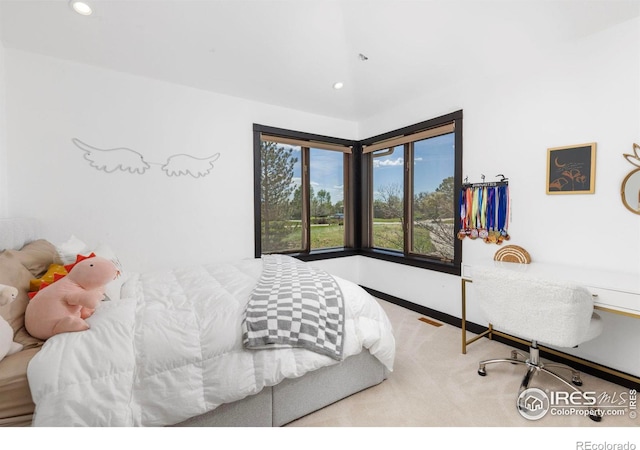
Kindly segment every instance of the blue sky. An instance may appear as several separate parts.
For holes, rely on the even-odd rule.
[[[330,193],[332,205],[337,202],[343,200],[343,153],[336,151],[329,151],[325,150],[311,149],[310,154],[311,164],[310,173],[311,185],[315,193],[323,189]],[[294,168],[294,176],[293,181],[297,187],[300,183],[301,166],[300,161],[300,148],[291,147],[294,149],[293,155],[298,158],[298,162]]]
[[[415,143],[415,193],[424,192],[433,192],[445,178],[453,176],[454,170],[454,135],[451,133]],[[329,192],[333,204],[343,199],[343,192],[342,153],[334,151],[311,149],[311,184],[316,194],[321,188]],[[374,159],[374,192],[391,184],[398,184],[402,190],[403,165],[404,161],[402,147],[398,148],[393,154]],[[294,168],[294,182],[296,186],[300,184],[301,162],[299,147],[290,147],[294,150],[293,155],[299,159]]]
[[[421,141],[415,144],[414,193],[427,192],[434,192],[444,178],[454,175],[454,137],[452,133]],[[390,155],[374,158],[374,194],[382,188],[391,184],[399,185],[402,190],[404,159],[402,145]]]

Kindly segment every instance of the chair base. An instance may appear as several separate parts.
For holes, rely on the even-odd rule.
[[[515,350],[511,350],[511,358],[502,358],[486,360],[480,362],[478,372],[479,376],[486,376],[486,365],[497,363],[506,363],[526,365],[528,369],[524,376],[519,389],[519,395],[528,388],[533,376],[539,373],[543,373],[559,381],[576,392],[583,394],[585,393],[576,386],[582,386],[583,383],[580,376],[580,373],[571,367],[563,364],[553,363],[543,364],[540,360],[537,344],[534,340],[530,347],[529,358]],[[550,367],[558,369],[567,370],[571,372],[571,382],[548,368]],[[602,420],[602,415],[596,412],[589,414],[589,418],[594,421],[599,422]]]

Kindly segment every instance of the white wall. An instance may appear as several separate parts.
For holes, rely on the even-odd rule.
[[[47,226],[47,236],[58,243],[73,234],[91,245],[104,242],[111,246],[129,270],[146,270],[193,263],[254,256],[254,244],[252,123],[256,123],[327,135],[355,138],[357,124],[284,109],[93,67],[6,49],[9,165],[9,210],[12,216],[26,215],[40,218]],[[83,152],[72,143],[72,137],[103,150],[124,147],[137,151],[149,162],[165,162],[170,155],[185,154],[200,157],[221,153],[211,173],[203,177],[169,177],[155,164],[142,175],[119,171],[109,173],[91,168]]]
[[[8,196],[7,175],[8,171],[6,139],[6,110],[5,67],[5,51],[4,46],[0,42],[0,217],[5,217],[8,213]]]
[[[634,168],[621,155],[631,152],[633,143],[640,143],[640,20],[636,19],[568,44],[525,66],[514,67],[512,72],[490,78],[472,79],[451,89],[430,91],[408,104],[360,124],[360,137],[364,138],[460,109],[464,112],[464,174],[472,182],[480,181],[481,173],[491,182],[498,173],[508,176],[512,201],[509,243],[524,246],[535,261],[558,263],[633,273],[640,281],[640,217],[625,210],[620,197],[620,181]],[[460,279],[456,277],[413,268],[399,269],[396,264],[363,258],[359,271],[361,284],[458,317],[461,313]],[[596,190],[594,195],[546,195],[545,188],[547,147],[597,142]],[[604,313],[606,333],[595,341],[584,345],[573,353],[588,355],[592,360],[640,375],[640,356],[637,347],[640,331],[637,320]],[[499,246],[466,239],[463,243],[463,261],[491,260]],[[469,319],[483,324],[482,316],[474,306],[470,292]]]

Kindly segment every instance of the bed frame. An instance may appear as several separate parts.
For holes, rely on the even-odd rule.
[[[214,410],[189,419],[173,426],[268,427],[282,426],[360,391],[379,384],[389,376],[389,370],[365,349],[361,353],[352,356],[337,364],[316,370],[296,379],[286,379],[277,385],[265,388],[259,393],[236,402],[222,405]],[[0,251],[6,249],[19,249],[29,242],[42,237],[40,224],[37,220],[28,218],[0,219]],[[28,422],[31,416],[21,418]]]
[[[374,357],[365,350],[346,359],[339,364],[322,368],[295,379],[287,379],[274,386],[265,388],[259,393],[236,402],[222,405],[214,410],[199,416],[193,417],[175,426],[211,426],[232,427],[237,426],[260,427],[282,426],[360,391],[381,383],[388,375],[388,370]]]

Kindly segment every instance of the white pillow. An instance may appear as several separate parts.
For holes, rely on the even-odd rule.
[[[98,256],[111,260],[116,266],[120,272],[119,276],[114,280],[108,283],[105,287],[105,294],[108,300],[116,301],[120,299],[120,295],[121,287],[126,278],[119,259],[109,246],[103,243],[98,244],[95,249],[91,249],[85,242],[72,235],[68,240],[60,244],[56,245],[58,256],[64,265],[76,263],[77,255],[87,256],[92,253]]]
[[[58,255],[63,265],[75,263],[77,255],[80,254],[84,255],[91,252],[87,252],[88,248],[87,244],[82,241],[73,235],[68,239],[68,240],[60,244],[57,244],[56,247]]]
[[[111,248],[104,243],[100,243],[92,252],[96,255],[111,260],[116,266],[120,273],[116,279],[108,283],[105,287],[105,294],[109,300],[115,301],[120,300],[121,287],[125,280],[125,275],[123,271],[122,266],[118,258]]]
[[[106,298],[104,300],[118,301],[121,297],[121,290],[122,286],[126,280],[125,276],[121,272],[116,279],[108,283],[105,287],[105,294]]]

